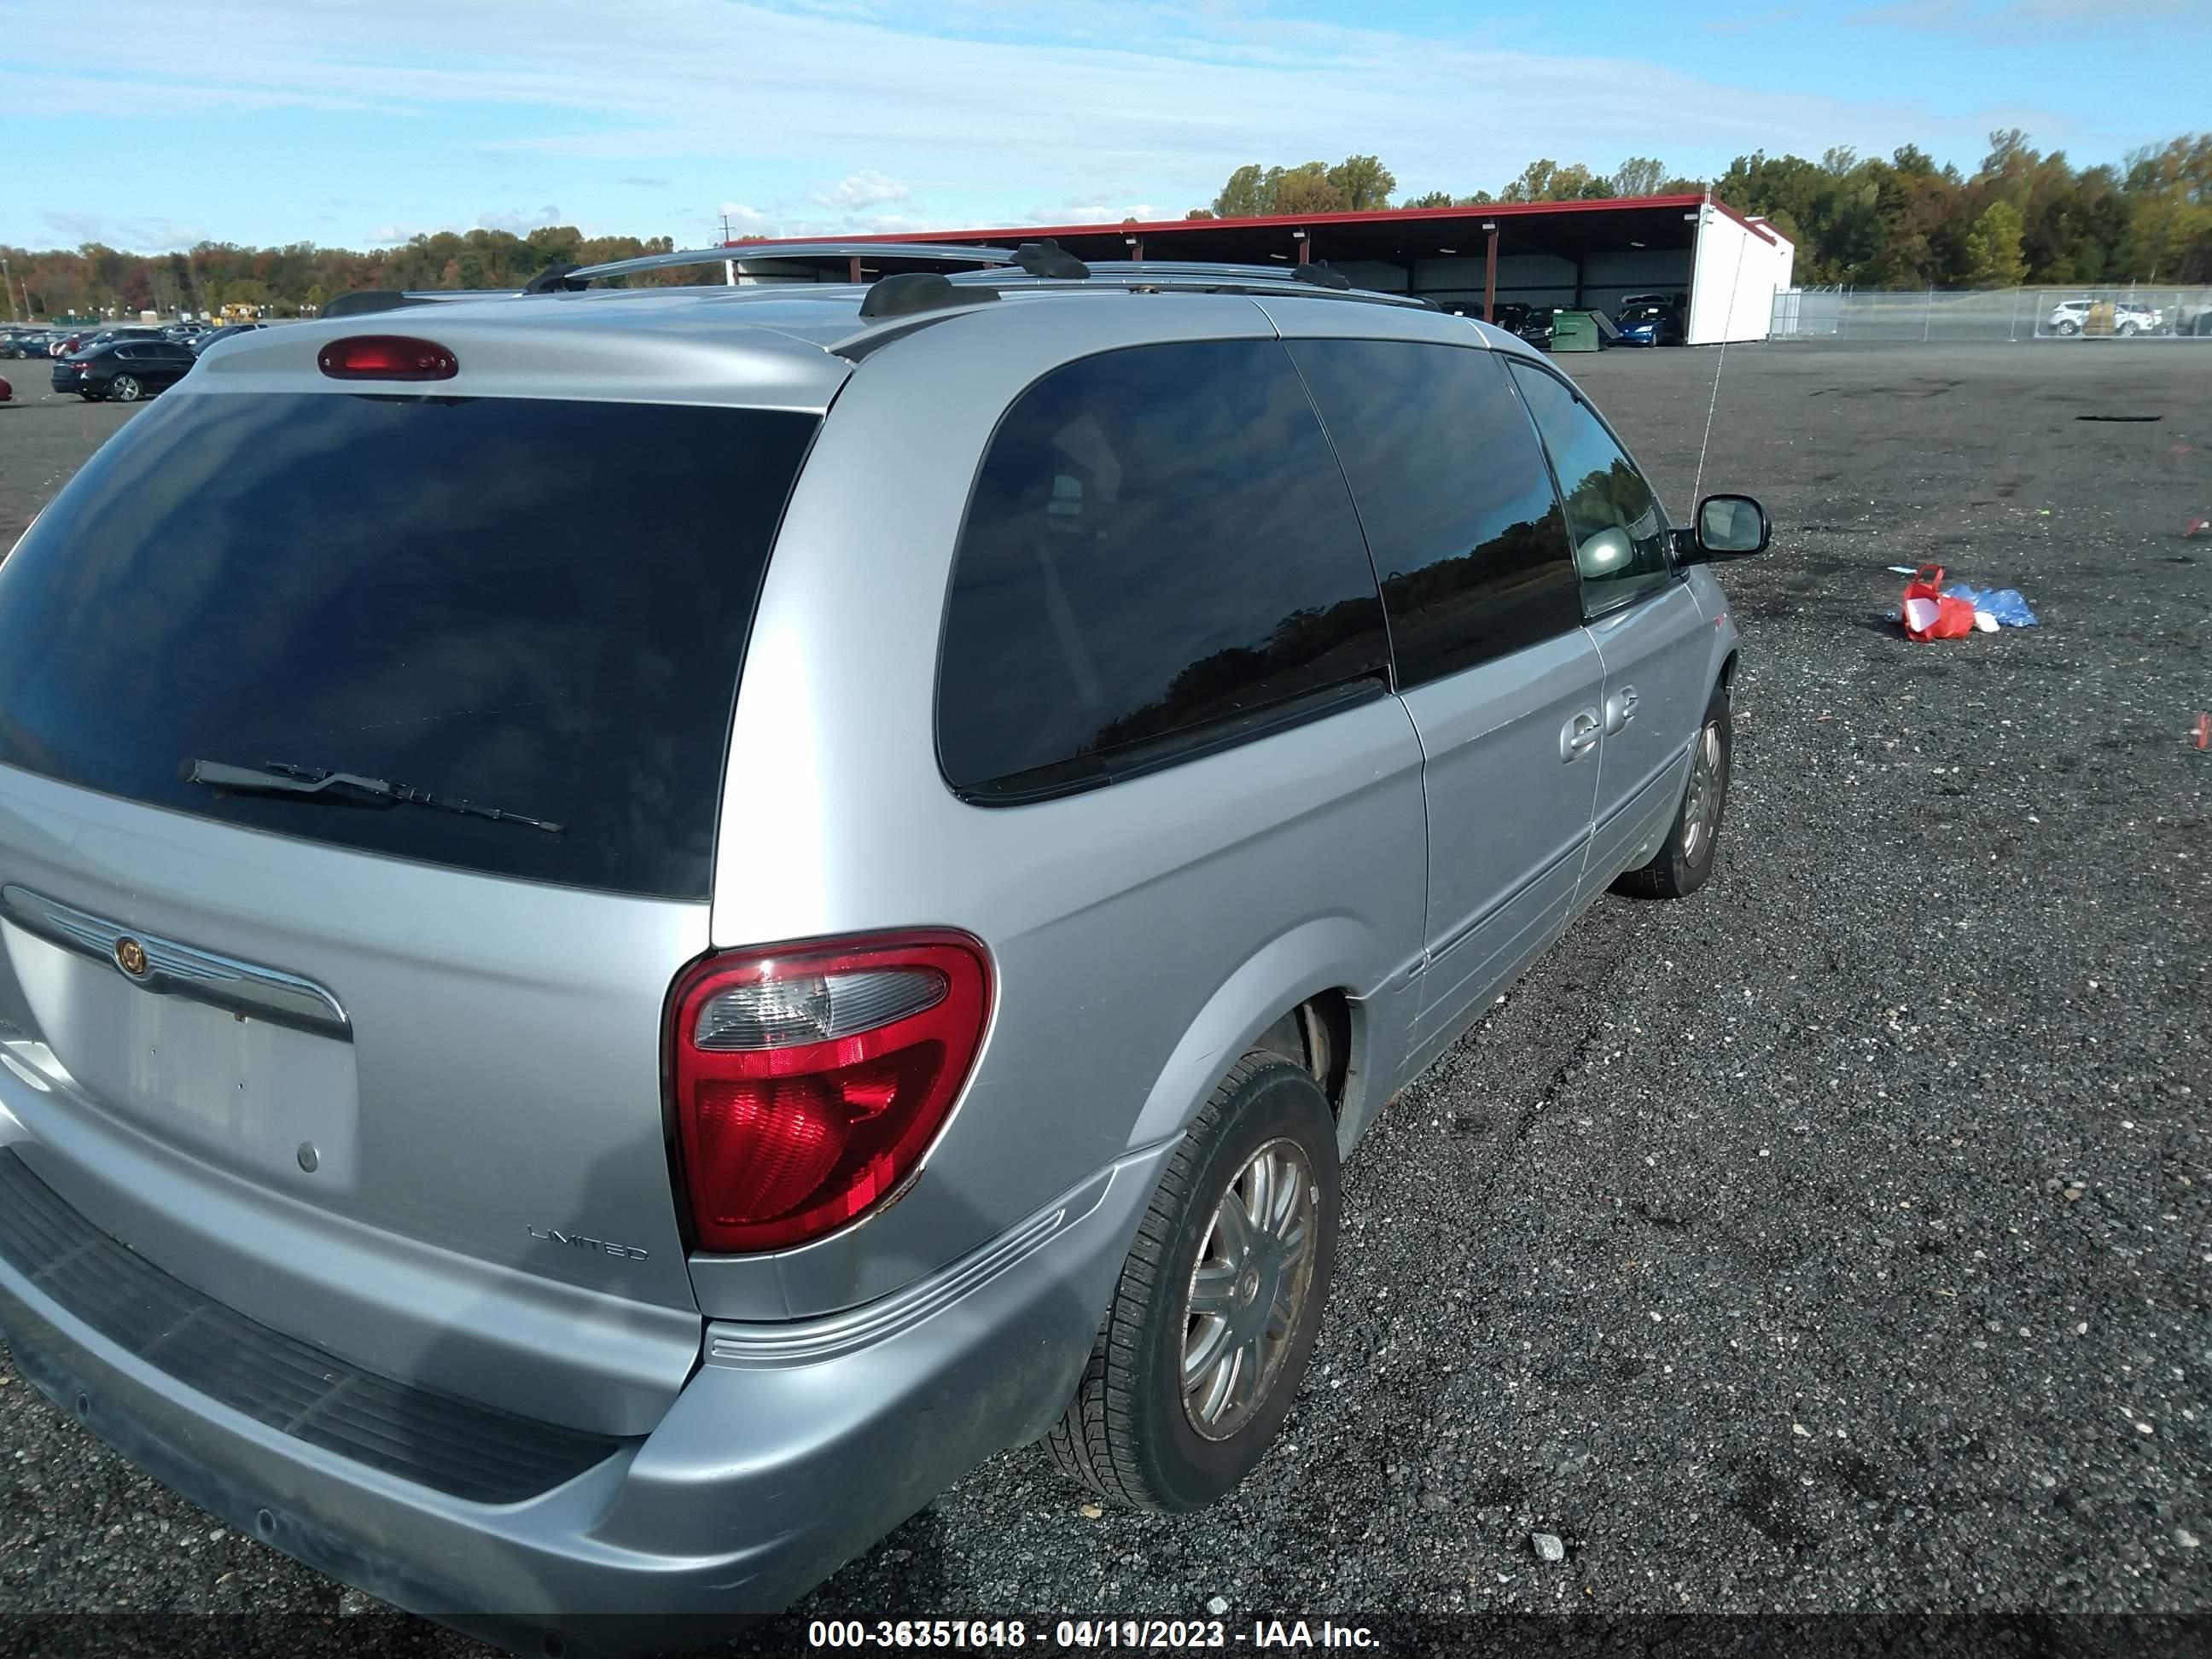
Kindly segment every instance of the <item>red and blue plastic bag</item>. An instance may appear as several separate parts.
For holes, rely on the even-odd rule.
[[[1945,595],[1942,591],[1944,572],[1941,565],[1923,565],[1904,590],[1900,617],[1907,637],[1917,641],[1960,637],[1975,630],[1974,606],[1969,600]]]

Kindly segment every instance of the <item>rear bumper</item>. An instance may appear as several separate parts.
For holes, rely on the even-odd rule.
[[[0,1261],[0,1328],[25,1378],[123,1455],[222,1521],[384,1601],[536,1652],[557,1631],[573,1651],[631,1649],[695,1639],[714,1622],[781,1610],[991,1454],[1042,1435],[1073,1392],[1129,1243],[1171,1146],[1124,1158],[982,1249],[890,1298],[830,1318],[780,1325],[708,1325],[702,1363],[654,1431],[554,1489],[516,1504],[474,1504],[397,1478],[288,1436],[185,1387],[79,1319],[9,1263]]]

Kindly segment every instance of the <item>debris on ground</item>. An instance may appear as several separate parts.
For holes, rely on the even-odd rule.
[[[2203,517],[2191,519],[2183,530],[2184,539],[2192,538],[2212,528],[2212,520]]]
[[[1944,596],[1941,586],[1945,574],[1941,565],[1922,565],[1904,590],[1901,603],[1902,623],[1908,637],[1917,641],[1960,637],[1973,630],[1975,610],[1970,602]]]
[[[1539,1559],[1547,1563],[1558,1563],[1565,1560],[1566,1553],[1563,1541],[1555,1534],[1540,1532],[1531,1534],[1529,1539],[1532,1548]]]
[[[1988,614],[1999,625],[2008,627],[2031,627],[2039,625],[2037,618],[2022,595],[2016,589],[1977,589],[1968,583],[1954,582],[1943,588],[1944,594],[1966,600],[1978,615]]]
[[[2212,713],[2200,711],[2197,716],[2195,730],[2195,746],[2201,750],[2212,749]]]

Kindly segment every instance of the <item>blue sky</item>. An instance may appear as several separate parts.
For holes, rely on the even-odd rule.
[[[0,0],[0,96],[10,182],[0,197],[0,244],[164,249],[200,240],[366,246],[428,229],[576,223],[588,232],[672,235],[680,246],[714,240],[724,214],[740,232],[810,234],[1177,216],[1209,198],[1235,165],[1379,153],[1407,192],[1494,189],[1539,155],[1608,169],[1629,154],[1656,155],[1676,172],[1711,174],[1752,148],[1815,155],[1837,143],[1881,154],[1910,141],[1971,169],[1992,128],[2014,125],[2082,161],[2108,160],[2205,121],[2212,0],[1847,0],[1817,6],[1765,0],[1522,0],[1498,8],[1329,0]]]

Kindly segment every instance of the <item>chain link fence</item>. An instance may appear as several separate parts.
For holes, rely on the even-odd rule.
[[[1808,289],[1779,290],[1774,297],[1771,337],[1945,343],[2102,339],[2212,341],[2212,288],[2157,289],[2140,285],[2124,288],[1883,290]]]

